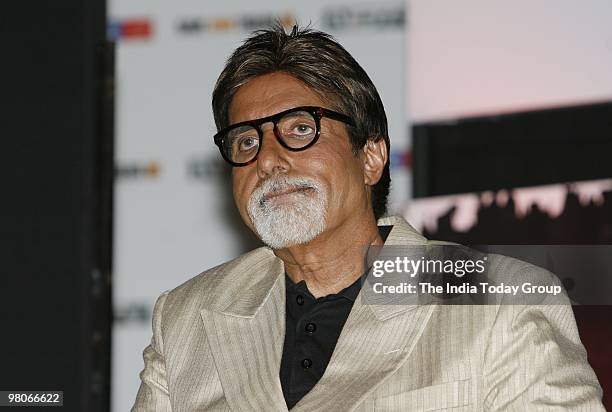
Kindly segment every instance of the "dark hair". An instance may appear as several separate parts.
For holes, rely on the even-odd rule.
[[[291,33],[286,33],[282,25],[278,23],[269,29],[256,31],[239,47],[231,55],[218,79],[213,92],[212,105],[216,126],[219,130],[227,126],[229,122],[228,112],[231,101],[238,88],[257,76],[278,72],[284,72],[303,82],[324,99],[330,102],[331,108],[351,117],[355,121],[355,126],[347,126],[353,152],[356,156],[369,139],[376,141],[382,138],[386,143],[388,156],[390,148],[386,116],[381,99],[373,83],[364,70],[348,52],[329,34],[308,28],[293,27]],[[386,213],[390,181],[389,162],[386,163],[380,180],[372,187],[372,206],[376,220]]]

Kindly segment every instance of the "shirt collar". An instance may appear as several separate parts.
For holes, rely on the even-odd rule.
[[[309,296],[311,299],[319,301],[331,300],[340,297],[342,297],[354,302],[359,294],[361,287],[361,277],[357,279],[354,283],[339,292],[335,294],[330,294],[320,298],[315,299],[308,289],[304,279],[296,284],[289,277],[285,272],[286,293],[291,296],[300,294]]]

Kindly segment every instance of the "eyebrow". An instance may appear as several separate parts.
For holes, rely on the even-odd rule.
[[[282,113],[291,111],[291,110],[302,107],[326,107],[324,106],[319,106],[316,104],[297,104],[299,105],[289,106],[281,110],[270,115],[247,119],[248,120],[242,120],[238,122],[228,123],[227,127],[239,124],[251,122],[256,122],[262,119],[267,119]],[[229,122],[229,117],[228,120]]]

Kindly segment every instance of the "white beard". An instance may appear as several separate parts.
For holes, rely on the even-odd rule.
[[[249,199],[247,210],[257,233],[263,242],[273,249],[280,249],[295,245],[307,243],[322,233],[325,228],[325,224],[327,205],[327,198],[324,186],[318,180],[302,177],[289,177],[281,175],[267,180],[253,192]],[[308,189],[268,199],[267,195],[277,192],[296,188],[303,188]]]

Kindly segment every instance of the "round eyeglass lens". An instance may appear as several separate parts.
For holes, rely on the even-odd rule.
[[[259,135],[256,129],[251,126],[245,125],[229,130],[223,141],[224,151],[227,157],[232,161],[236,163],[246,163],[253,159],[257,154],[260,141]]]
[[[309,113],[305,111],[298,111],[289,113],[281,118],[277,123],[277,127],[280,137],[287,146],[294,149],[298,149],[306,146],[313,141],[317,131],[317,126],[315,118]]]

